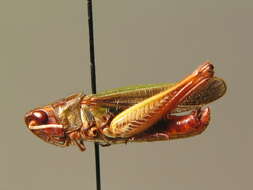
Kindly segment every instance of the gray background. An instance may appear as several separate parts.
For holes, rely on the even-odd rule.
[[[217,75],[225,79],[229,88],[226,96],[212,105],[212,120],[210,126],[202,135],[192,138],[166,142],[120,145],[101,149],[101,169],[103,189],[114,190],[143,189],[147,190],[160,189],[181,190],[226,189],[235,190],[252,188],[252,131],[252,65],[253,3],[249,0],[193,0],[189,1],[167,0],[98,0],[94,2],[97,69],[97,83],[98,91],[128,85],[177,81],[192,71],[205,60],[211,60],[215,65]],[[79,91],[90,92],[88,35],[85,1],[77,0],[24,0],[20,1],[0,0],[0,40],[1,126],[0,189],[32,190],[57,189],[63,190],[74,189],[95,189],[94,152],[92,143],[86,143],[87,151],[82,153],[75,147],[63,149],[44,143],[25,128],[23,120],[24,113],[32,108]]]

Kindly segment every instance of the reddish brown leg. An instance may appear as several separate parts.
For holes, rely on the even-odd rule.
[[[169,115],[161,121],[148,130],[137,136],[132,137],[129,141],[131,142],[156,141],[167,140],[188,137],[198,135],[204,131],[208,125],[210,120],[210,109],[208,108],[204,108],[206,109],[196,111],[184,116],[173,116]]]

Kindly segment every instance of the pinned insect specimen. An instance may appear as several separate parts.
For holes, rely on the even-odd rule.
[[[27,126],[36,136],[49,143],[59,146],[65,147],[71,145],[77,145],[83,151],[85,150],[84,141],[88,141],[97,142],[104,146],[115,144],[131,142],[139,142],[158,141],[175,139],[193,136],[202,133],[208,125],[210,120],[210,108],[204,108],[202,107],[216,100],[224,95],[226,91],[226,85],[223,80],[214,76],[214,67],[211,63],[207,62],[198,67],[195,71],[184,79],[176,83],[170,84],[165,84],[136,86],[116,89],[96,94],[86,95],[81,93],[73,95],[42,107],[37,108],[29,112],[25,116],[25,121]],[[181,112],[185,112],[185,115],[179,114]]]

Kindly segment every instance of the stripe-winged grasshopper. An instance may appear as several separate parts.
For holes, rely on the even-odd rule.
[[[210,109],[201,107],[223,96],[226,90],[226,85],[223,80],[214,76],[214,68],[211,63],[207,62],[200,66],[191,74],[184,79],[174,84],[165,84],[137,86],[116,89],[96,94],[87,95],[81,94],[76,94],[42,107],[37,108],[27,113],[25,117],[25,121],[29,129],[36,135],[45,141],[55,145],[65,147],[71,145],[77,145],[81,150],[85,150],[84,141],[91,141],[100,143],[102,145],[107,145],[131,142],[138,142],[157,141],[175,139],[193,136],[202,133],[206,128],[210,120]],[[181,112],[185,112],[184,115],[180,114]]]

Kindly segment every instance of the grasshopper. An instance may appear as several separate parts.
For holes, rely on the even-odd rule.
[[[28,128],[38,137],[47,142],[58,146],[65,147],[71,145],[77,145],[82,152],[86,149],[83,141],[89,141],[96,142],[104,146],[115,144],[131,142],[142,142],[159,141],[175,139],[193,136],[200,134],[207,128],[210,120],[210,108],[204,108],[202,107],[216,100],[224,95],[226,91],[226,85],[223,80],[214,76],[214,67],[210,62],[206,62],[201,65],[191,74],[182,80],[176,83],[126,87],[103,92],[96,94],[86,95],[81,93],[75,94],[42,107],[34,109],[25,115],[25,122]]]

